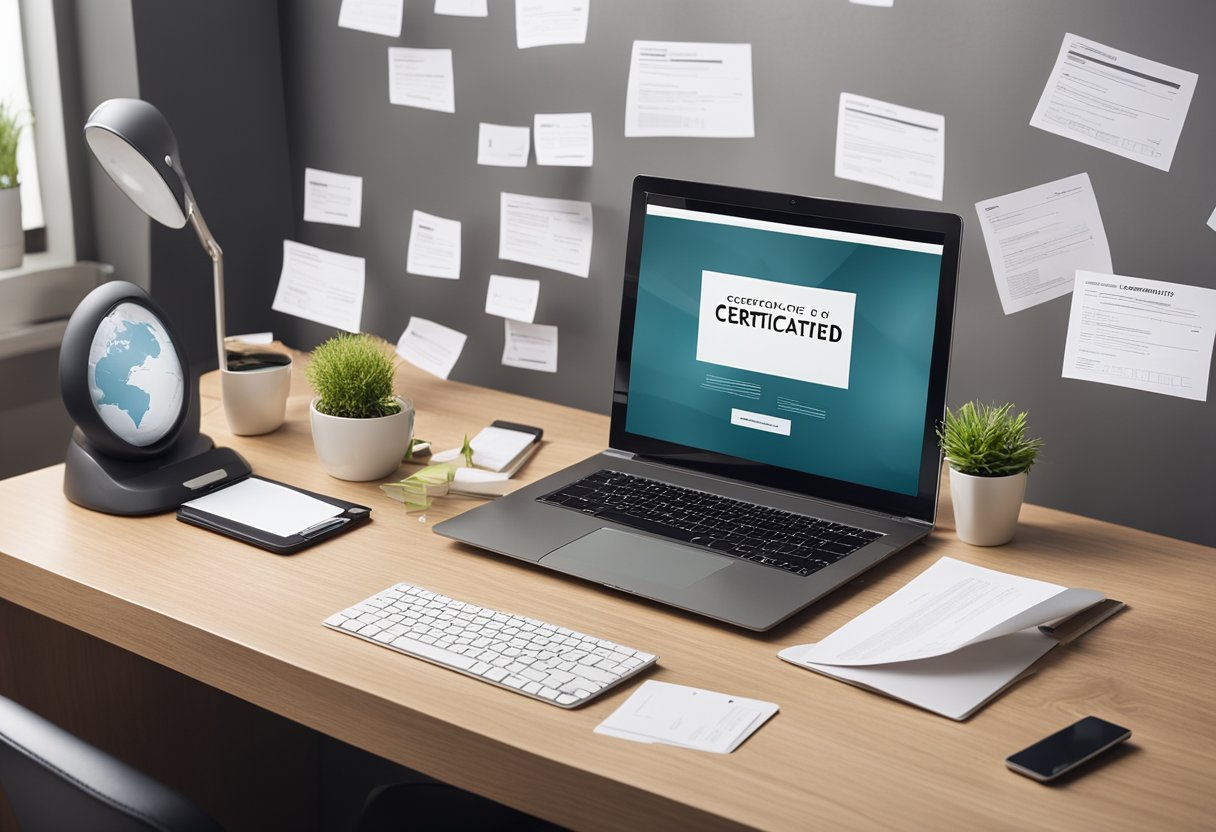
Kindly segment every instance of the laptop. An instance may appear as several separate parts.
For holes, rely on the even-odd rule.
[[[766,630],[929,533],[935,521],[940,469],[935,428],[944,410],[962,224],[957,215],[859,204],[642,176],[633,183],[608,449],[574,466],[437,525],[436,532],[462,542],[752,630]]]

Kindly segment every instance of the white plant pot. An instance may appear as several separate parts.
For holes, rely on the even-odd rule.
[[[950,468],[949,475],[957,536],[964,542],[979,546],[995,546],[1007,543],[1013,538],[1025,491],[1028,476],[1026,472],[1002,477],[982,477],[965,474]]]
[[[24,248],[24,232],[22,227],[20,189],[15,187],[0,189],[0,269],[18,268],[23,262]]]
[[[310,420],[315,450],[326,472],[336,478],[353,481],[365,481],[383,479],[398,470],[413,434],[414,412],[411,401],[395,396],[402,409],[394,415],[365,419],[358,419],[330,416],[317,411],[315,397],[310,404]]]

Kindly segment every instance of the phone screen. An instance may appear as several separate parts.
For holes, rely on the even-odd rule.
[[[1132,733],[1128,729],[1093,716],[1089,716],[1008,757],[1006,763],[1010,768],[1041,780],[1050,780],[1076,766],[1105,749],[1130,737]]]

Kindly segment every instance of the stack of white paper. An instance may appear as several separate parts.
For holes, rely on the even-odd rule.
[[[1040,625],[1070,616],[1105,599],[1101,593],[1086,589],[1070,589],[1050,583],[1006,574],[944,557],[910,583],[819,642],[787,648],[778,654],[783,659],[833,677],[887,694],[954,719],[964,719],[1018,678],[1059,642],[1036,629]]]
[[[593,730],[597,733],[643,743],[658,743],[722,754],[730,753],[778,711],[778,704],[739,697],[696,688],[648,680],[611,715]]]

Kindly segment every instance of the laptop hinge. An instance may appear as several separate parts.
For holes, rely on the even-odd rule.
[[[628,452],[610,448],[603,450],[603,455],[609,456],[617,458],[631,460],[635,458],[636,454],[632,452]]]
[[[924,527],[924,528],[931,529],[934,525],[933,523],[922,519],[906,516],[899,519],[903,522]]]

